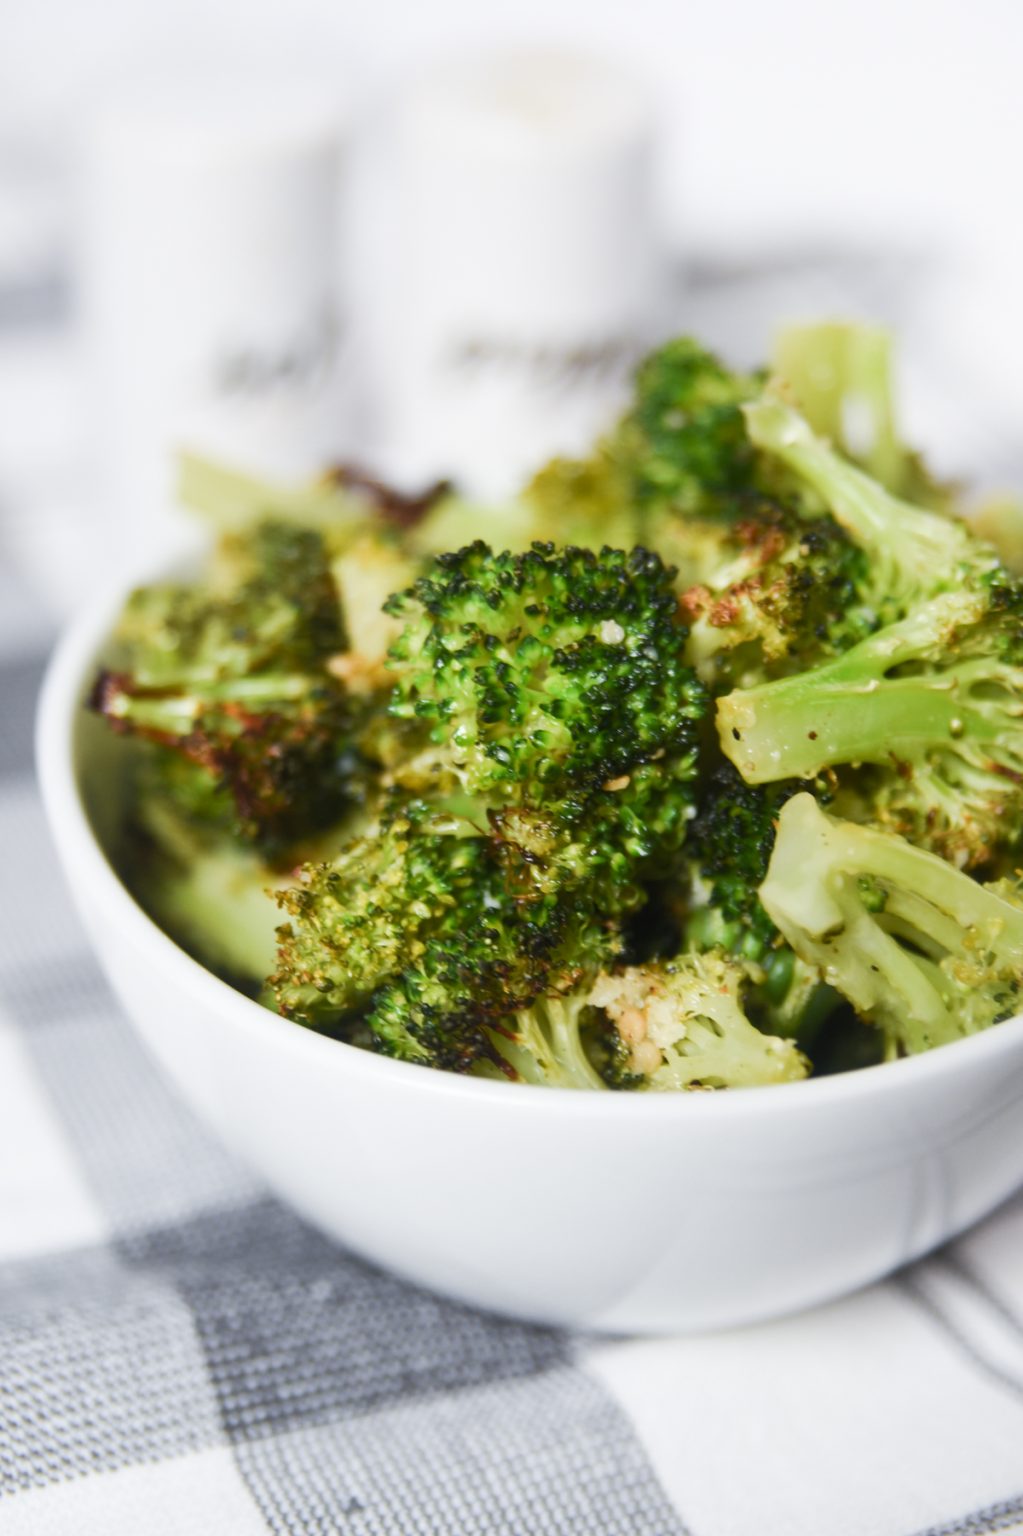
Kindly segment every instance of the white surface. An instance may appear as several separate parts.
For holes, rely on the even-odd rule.
[[[268,1530],[242,1478],[230,1446],[223,1446],[160,1463],[102,1472],[21,1495],[5,1503],[2,1520],[4,1536],[114,1536],[261,1536]]]
[[[465,1079],[377,1057],[284,1023],[217,980],[177,949],[135,906],[106,862],[83,811],[76,779],[78,757],[87,786],[91,770],[106,812],[116,809],[102,754],[110,739],[78,706],[97,650],[120,604],[117,595],[85,615],[68,633],[51,666],[40,716],[39,756],[45,804],[74,894],[107,973],[148,1046],[197,1111],[305,1215],[361,1253],[433,1288],[494,1309],[557,1323],[642,1332],[718,1327],[797,1309],[869,1282],[931,1248],[993,1208],[1023,1180],[1023,1144],[1018,1131],[1023,1092],[1023,1016],[936,1052],[841,1077],[719,1095],[597,1095]]]
[[[766,1529],[798,1536],[899,1536],[1018,1494],[1021,1464],[1019,1408],[1010,1391],[977,1373],[966,1357],[939,1347],[931,1321],[896,1286],[883,1286],[799,1318],[721,1336],[601,1345],[586,1350],[583,1360],[621,1402],[634,1422],[663,1485],[693,1531],[721,1536],[749,1536]]]
[[[0,1120],[0,1262],[102,1241],[109,1235],[100,1210],[83,1181],[81,1172],[16,1031],[0,1017],[0,1079],[4,1084],[4,1101],[9,1110]]]

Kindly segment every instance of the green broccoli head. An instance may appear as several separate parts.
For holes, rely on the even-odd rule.
[[[348,746],[354,714],[348,695],[329,665],[345,644],[340,609],[322,538],[312,530],[267,523],[230,542],[223,564],[230,577],[219,585],[158,586],[139,590],[128,603],[118,634],[119,664],[102,672],[93,687],[92,704],[115,730],[152,743],[162,764],[163,791],[193,818],[233,826],[244,838],[270,847],[315,829],[337,814],[347,795],[352,759]]]
[[[732,372],[691,338],[678,338],[660,347],[642,363],[636,374],[634,403],[618,428],[619,453],[628,466],[637,500],[648,507],[669,506],[680,513],[695,513],[754,487],[756,465],[741,406],[761,392],[762,378]]]
[[[880,631],[827,665],[754,688],[738,690],[718,701],[720,745],[750,784],[814,777],[824,769],[842,767],[860,816],[906,835],[962,866],[979,867],[1018,842],[1023,831],[1023,585],[1005,575],[923,602],[906,618]]]
[[[683,659],[687,633],[680,623],[670,572],[648,551],[585,550],[537,544],[524,555],[495,554],[479,543],[437,561],[432,571],[388,606],[406,624],[390,655],[396,683],[390,711],[414,727],[421,745],[394,774],[418,793],[442,793],[454,785],[468,797],[467,813],[495,823],[500,835],[549,856],[557,844],[567,864],[605,868],[611,877],[681,846],[692,797],[697,722],[705,707],[704,691]]]
[[[542,995],[560,996],[617,950],[617,930],[580,891],[557,887],[539,864],[514,845],[476,834],[466,823],[418,803],[344,848],[331,862],[304,867],[296,885],[277,894],[289,920],[279,930],[278,965],[268,984],[278,1011],[311,1027],[342,1034],[358,1017],[376,1049],[397,1057],[464,1072],[495,1064],[514,1076],[518,1062],[503,1055],[504,1042],[515,1040],[515,1012],[531,1008]]]
[[[748,786],[730,763],[724,762],[716,767],[701,786],[687,849],[695,871],[699,898],[694,904],[686,931],[690,941],[701,948],[719,945],[748,960],[761,962],[777,940],[777,930],[765,912],[759,898],[759,888],[767,871],[780,807],[802,786],[788,783],[766,786]]]
[[[892,834],[826,816],[809,794],[798,794],[783,807],[769,869],[760,893],[765,909],[800,958],[821,968],[826,981],[882,1032],[888,1057],[919,1052],[976,1032],[1018,1011],[1023,1001],[1023,899],[1012,885],[986,887],[940,858]]]
[[[681,594],[681,608],[691,627],[686,658],[712,690],[763,680],[812,665],[851,646],[873,629],[874,613],[859,600],[865,578],[866,556],[829,515],[810,520],[767,498],[757,498],[738,518],[720,525],[720,557],[717,565],[706,570],[703,579]]]
[[[683,933],[685,947],[701,951],[720,947],[749,967],[746,1008],[758,1026],[770,1033],[797,1039],[802,1047],[808,1047],[840,999],[822,982],[819,970],[800,961],[782,937],[760,901],[759,888],[767,872],[780,811],[788,799],[805,787],[797,782],[748,786],[730,763],[721,762],[701,785],[696,814],[686,846],[691,865],[691,896]]]
[[[745,966],[721,951],[685,954],[670,961],[600,975],[589,992],[589,1002],[609,1016],[630,1051],[629,1064],[641,1087],[655,1091],[756,1086],[805,1078],[809,1065],[792,1041],[761,1033],[746,1014],[744,1001],[749,979]]]

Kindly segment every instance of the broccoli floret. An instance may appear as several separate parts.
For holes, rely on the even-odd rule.
[[[977,1032],[1019,1010],[1023,988],[1023,900],[1012,886],[985,887],[943,860],[894,835],[828,817],[809,794],[799,794],[783,807],[768,874],[759,894],[768,913],[801,959],[821,967],[827,981],[883,1032],[887,1057],[919,1052]]]
[[[808,522],[795,512],[763,498],[736,520],[722,526],[719,564],[706,572],[704,579],[681,594],[680,603],[691,629],[685,658],[714,690],[760,680],[811,665],[854,644],[874,627],[873,613],[858,600],[865,576],[866,556],[828,515]]]
[[[479,543],[438,560],[433,570],[387,606],[406,625],[390,656],[396,682],[390,712],[418,732],[419,749],[393,771],[396,781],[435,798],[458,788],[467,798],[462,808],[482,825],[492,822],[500,835],[548,858],[559,848],[565,868],[578,864],[589,879],[603,873],[610,890],[640,869],[647,875],[681,846],[691,808],[697,721],[706,706],[703,690],[684,661],[686,631],[679,622],[671,571],[647,550],[593,552],[538,544],[524,555],[495,554]]]
[[[543,999],[571,991],[582,971],[593,970],[616,952],[617,932],[586,902],[585,893],[552,889],[540,870],[514,846],[477,834],[451,816],[438,816],[420,804],[343,849],[333,861],[303,868],[298,884],[279,893],[278,900],[290,919],[279,931],[278,965],[268,984],[279,1012],[315,1028],[341,1034],[359,1016],[377,1049],[400,1058],[464,1072],[492,1065],[515,1076],[541,1038],[528,1032],[524,1015]],[[529,1069],[538,1081],[548,1069],[542,1051]]]
[[[748,786],[731,764],[724,762],[714,769],[700,789],[697,808],[686,849],[697,870],[702,898],[695,906],[687,928],[687,939],[702,948],[717,944],[748,960],[762,961],[777,940],[777,930],[764,911],[758,893],[769,863],[779,809],[802,786],[795,784]]]
[[[730,763],[721,763],[701,786],[696,816],[686,845],[691,864],[692,893],[684,934],[685,947],[698,950],[722,948],[751,967],[746,1007],[759,1028],[797,1040],[807,1050],[840,1000],[822,981],[818,967],[803,964],[785,942],[760,902],[759,888],[767,872],[779,813],[785,802],[804,787],[797,782],[751,786],[746,784]]]
[[[832,515],[868,557],[861,601],[875,610],[879,622],[888,623],[905,616],[919,601],[981,581],[999,565],[993,550],[976,538],[962,522],[899,500],[814,433],[804,418],[783,400],[767,395],[743,407],[750,440],[766,454],[774,456],[790,473],[799,487]]]
[[[741,964],[720,951],[686,954],[673,961],[601,975],[590,990],[589,1003],[605,1011],[630,1049],[630,1067],[648,1091],[741,1087],[799,1080],[807,1075],[809,1065],[792,1041],[764,1034],[749,1020],[743,1006],[748,974]]]
[[[504,1063],[522,1080],[540,1085],[581,1089],[605,1089],[608,1084],[593,1063],[585,1038],[592,1025],[594,1012],[584,991],[563,996],[541,996],[527,1009],[523,1009],[491,1031],[491,1037]]]
[[[387,769],[396,803],[378,830],[324,865],[304,871],[300,885],[279,898],[292,920],[282,930],[278,969],[270,984],[282,1012],[318,1027],[337,1029],[358,1012],[379,1050],[456,1070],[520,1070],[524,1050],[540,1080],[552,1081],[548,1055],[562,1013],[548,1008],[617,955],[622,941],[619,920],[645,899],[644,882],[672,862],[683,842],[692,804],[696,723],[703,706],[703,692],[681,660],[686,633],[679,623],[670,574],[655,556],[534,546],[525,556],[495,555],[480,544],[447,557],[388,608],[406,624],[390,658],[396,678],[391,713],[408,726],[410,755]]]
[[[755,487],[755,458],[740,408],[760,393],[762,378],[732,372],[691,338],[678,338],[660,347],[642,363],[636,374],[634,404],[618,428],[618,451],[632,481],[633,493],[641,505],[650,508],[669,506],[680,513],[698,513],[714,507],[722,500]]]
[[[522,497],[535,522],[534,538],[599,550],[603,547],[630,548],[643,541],[643,518],[626,460],[613,436],[600,442],[588,458],[577,460],[557,458],[545,465],[528,484]]]
[[[1019,841],[1023,810],[1023,588],[1009,579],[936,597],[827,665],[719,699],[718,721],[721,746],[750,784],[813,776],[834,765],[877,765],[869,777],[858,775],[865,818],[902,833],[963,866],[983,865],[1004,845]]]
[[[139,590],[128,603],[117,637],[121,655],[117,665],[99,674],[91,702],[115,730],[155,744],[168,763],[164,789],[189,814],[221,824],[232,819],[240,836],[270,849],[328,823],[337,816],[349,792],[353,711],[347,692],[329,665],[346,644],[337,593],[321,535],[310,530],[265,523],[233,547],[224,563],[237,579],[223,587],[159,586]]]

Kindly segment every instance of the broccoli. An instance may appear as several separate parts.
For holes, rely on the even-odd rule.
[[[177,493],[183,505],[198,514],[220,534],[235,532],[244,536],[261,521],[321,531],[329,530],[336,541],[363,532],[371,518],[371,508],[367,498],[339,483],[336,477],[327,476],[299,486],[279,485],[246,474],[188,452],[179,456]]]
[[[1003,845],[1017,844],[1023,818],[1023,588],[1009,579],[948,593],[921,604],[907,618],[880,631],[835,660],[810,671],[726,696],[717,703],[721,746],[750,784],[811,777],[834,765],[878,764],[871,777],[859,776],[866,817],[969,867],[986,864]]]
[[[128,603],[118,634],[122,659],[97,677],[90,701],[116,731],[153,743],[166,763],[165,791],[193,815],[217,824],[234,824],[240,836],[271,849],[323,826],[338,815],[351,791],[353,709],[347,692],[329,664],[346,644],[337,593],[321,535],[310,530],[264,523],[230,552],[226,564],[233,578],[223,589],[168,585],[139,590]]]
[[[663,345],[644,360],[636,374],[634,404],[617,428],[617,450],[629,473],[636,501],[647,508],[669,508],[684,514],[715,510],[722,501],[756,488],[756,463],[740,407],[760,393],[763,378],[734,373],[691,338],[679,338]]]
[[[402,1060],[465,1074],[590,1090],[692,1090],[786,1081],[855,1065],[936,1045],[992,1024],[1023,1005],[1023,886],[975,881],[1015,870],[1023,837],[1023,585],[973,530],[948,516],[952,492],[933,483],[896,434],[887,337],[867,328],[830,325],[789,330],[777,347],[778,382],[732,369],[688,338],[667,342],[639,366],[632,404],[584,458],[553,460],[507,505],[482,509],[440,484],[409,498],[350,468],[297,488],[269,486],[196,458],[183,461],[183,491],[220,535],[204,582],[154,587],[133,597],[91,702],[134,748],[126,878],[171,936],[247,991],[290,1021]]]
[[[874,607],[880,624],[904,617],[916,603],[943,592],[955,591],[989,577],[999,565],[994,551],[975,537],[962,522],[899,500],[812,432],[805,419],[781,399],[766,395],[743,408],[751,443],[785,467],[803,494],[820,507],[829,511],[867,556],[861,601]]]
[[[685,658],[714,690],[767,678],[811,665],[854,644],[874,627],[873,613],[858,600],[865,578],[866,556],[828,515],[808,522],[794,511],[762,498],[738,519],[721,527],[719,564],[707,569],[703,580],[681,593],[680,603],[691,630]]]
[[[392,793],[379,827],[325,864],[304,869],[299,884],[278,898],[292,920],[282,928],[278,965],[269,985],[281,1012],[319,1028],[343,1031],[357,1015],[380,1051],[461,1071],[499,1070],[553,1081],[552,1073],[578,1073],[564,1054],[564,997],[615,957],[622,944],[621,918],[645,900],[645,881],[672,866],[683,843],[694,792],[696,723],[704,705],[702,691],[682,661],[686,630],[679,625],[670,572],[648,552],[585,551],[538,545],[522,556],[496,555],[478,544],[439,560],[433,570],[387,606],[405,626],[390,655],[396,681],[390,711],[411,733],[386,774]]]
[[[719,951],[687,954],[665,963],[600,975],[589,992],[589,1003],[607,1013],[630,1050],[629,1064],[641,1087],[654,1091],[753,1086],[797,1080],[807,1075],[809,1065],[792,1041],[761,1033],[745,1014],[743,998],[748,976],[743,965]]]
[[[389,1055],[464,1072],[496,1065],[508,1075],[550,1075],[538,1025],[526,1027],[526,1014],[572,988],[582,970],[593,970],[616,951],[616,933],[580,892],[551,890],[538,869],[513,846],[474,833],[468,825],[419,805],[407,809],[345,848],[332,861],[304,867],[296,884],[279,892],[277,899],[291,919],[279,931],[278,965],[268,985],[278,1011],[311,1027],[341,1034],[355,1017],[361,1018],[375,1048]]]
[[[810,794],[801,793],[782,807],[771,862],[759,895],[767,912],[801,959],[820,967],[826,980],[883,1033],[887,1058],[919,1052],[979,1031],[1019,1010],[1023,991],[1023,896],[1008,883],[984,887],[945,861],[895,835],[832,818],[823,812]]]
[[[684,932],[685,947],[700,950],[722,947],[748,966],[747,1008],[755,1023],[769,1032],[797,1039],[804,1048],[809,1046],[840,1000],[821,980],[818,968],[799,961],[763,908],[758,890],[766,874],[781,806],[804,787],[797,782],[748,786],[730,763],[722,762],[702,783],[687,846],[691,867],[691,892]]]
[[[462,808],[503,837],[547,858],[559,848],[561,862],[589,880],[603,875],[609,899],[639,870],[650,876],[682,845],[692,800],[697,722],[706,707],[703,690],[684,661],[686,629],[680,624],[671,573],[655,555],[638,548],[629,553],[535,545],[524,555],[494,554],[480,542],[438,560],[432,571],[387,606],[406,623],[389,659],[396,682],[390,712],[408,725],[419,748],[393,770],[396,782],[433,797],[462,791]]]
[[[605,545],[629,549],[643,540],[643,513],[635,497],[626,460],[613,437],[601,441],[586,460],[555,459],[544,466],[527,485],[521,497],[535,522],[535,539],[554,539],[560,544],[572,544],[599,550]]]
[[[144,909],[183,948],[216,973],[255,996],[274,961],[279,913],[270,891],[284,882],[281,872],[269,868],[255,850],[226,835],[211,835],[202,824],[180,811],[175,801],[160,793],[148,778],[138,803],[125,860],[126,882]]]
[[[895,415],[891,337],[885,330],[858,322],[828,322],[786,326],[776,339],[771,370],[781,378],[784,394],[793,394],[810,426],[892,493],[915,504],[942,511],[953,510],[954,488],[935,481],[918,456],[900,439]]]
[[[393,593],[405,587],[416,575],[418,562],[394,540],[376,532],[363,534],[351,541],[330,559],[330,567],[351,649],[330,657],[330,674],[342,679],[351,692],[366,695],[389,686],[384,665],[389,648],[401,628],[384,610],[384,605]]]
[[[893,493],[902,494],[907,477],[907,454],[897,436],[894,414],[890,336],[881,328],[860,324],[833,322],[787,326],[777,338],[772,363],[814,431],[838,446],[845,455]]]

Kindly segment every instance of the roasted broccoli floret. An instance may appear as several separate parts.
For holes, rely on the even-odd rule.
[[[705,707],[703,690],[683,660],[687,633],[680,622],[669,570],[647,550],[593,552],[538,544],[522,556],[496,555],[479,543],[438,560],[433,570],[388,606],[406,625],[390,656],[396,684],[390,712],[409,724],[420,747],[393,771],[397,781],[434,799],[461,790],[464,813],[539,857],[554,856],[587,879],[605,876],[609,893],[638,873],[651,874],[681,846],[691,806],[697,722]]]
[[[640,1085],[652,1091],[753,1086],[797,1080],[807,1075],[809,1065],[792,1041],[764,1034],[748,1018],[743,1005],[749,975],[743,965],[720,951],[683,955],[672,961],[600,975],[589,993],[589,1002],[609,1015],[630,1053],[629,1064]]]
[[[703,580],[681,593],[680,604],[691,630],[685,658],[716,692],[727,686],[744,685],[812,665],[849,647],[873,629],[874,613],[859,601],[865,575],[866,556],[828,515],[808,522],[795,511],[761,498],[734,521],[721,525],[719,563],[707,569]]]
[[[357,1012],[380,1050],[457,1070],[499,1069],[552,1082],[551,1051],[566,1017],[560,1000],[615,956],[621,944],[619,919],[645,899],[644,881],[671,864],[683,842],[692,804],[696,723],[703,706],[702,691],[681,659],[685,641],[668,572],[652,554],[535,547],[524,556],[495,555],[481,543],[438,561],[434,570],[388,606],[406,624],[390,658],[396,681],[390,710],[409,729],[408,756],[388,768],[394,805],[378,831],[341,853],[333,863],[304,871],[300,885],[280,898],[292,921],[282,930],[278,968],[270,983],[281,1011],[318,1027],[341,1028]]]
[[[192,585],[151,587],[137,591],[128,604],[118,634],[121,659],[97,677],[91,703],[117,731],[154,744],[165,763],[164,791],[194,817],[235,826],[244,839],[274,846],[326,824],[338,814],[350,789],[352,712],[348,693],[329,665],[346,644],[337,593],[321,536],[310,530],[265,523],[229,553],[228,567],[238,579],[221,589]]]
[[[834,661],[813,670],[729,695],[718,702],[720,745],[750,784],[811,777],[835,765],[878,765],[870,776],[858,775],[864,818],[902,833],[963,866],[981,866],[1004,847],[1018,844],[1023,824],[1023,590],[1015,580],[1008,579],[941,595],[918,606],[909,617],[875,634]]]
[[[1023,897],[1008,883],[984,887],[945,861],[895,835],[828,817],[809,794],[799,794],[783,807],[768,874],[760,892],[765,909],[801,959],[821,967],[825,979],[884,1034],[887,1057],[918,1052],[974,1033],[1018,1011],[1023,1001]]]
[[[804,417],[778,397],[766,395],[743,408],[750,439],[764,453],[775,457],[809,498],[808,513],[815,498],[820,509],[828,510],[867,556],[861,602],[874,608],[879,623],[888,623],[905,616],[919,601],[981,581],[998,567],[997,555],[961,522],[898,499],[813,432]]]
[[[755,457],[740,407],[760,393],[762,377],[732,372],[694,340],[683,337],[667,343],[648,356],[636,373],[634,403],[618,428],[618,451],[632,480],[633,492],[640,504],[652,508],[668,506],[679,513],[696,513],[716,508],[725,499],[755,489]]]
[[[526,486],[522,498],[534,522],[534,538],[599,550],[605,546],[630,549],[643,541],[644,520],[626,458],[614,436],[600,441],[588,458],[577,460],[557,458],[545,465]]]
[[[377,1049],[398,1057],[464,1072],[492,1064],[515,1076],[535,1041],[526,1026],[525,1012],[572,989],[580,974],[596,968],[616,951],[617,933],[580,892],[552,889],[540,870],[512,846],[475,834],[467,824],[417,805],[344,849],[333,861],[303,868],[298,883],[277,897],[290,920],[279,931],[278,965],[268,984],[279,1011],[312,1027],[342,1034],[354,1017],[361,1017]],[[553,1071],[538,1056],[526,1076]]]
[[[807,1049],[840,1000],[822,981],[818,968],[801,962],[784,940],[760,902],[759,889],[767,870],[780,811],[785,802],[804,787],[797,782],[752,786],[745,783],[731,764],[722,762],[700,787],[696,814],[687,843],[691,883],[690,900],[684,930],[684,947],[703,950],[721,947],[750,968],[746,1005],[754,1021],[768,1032],[796,1039]]]

